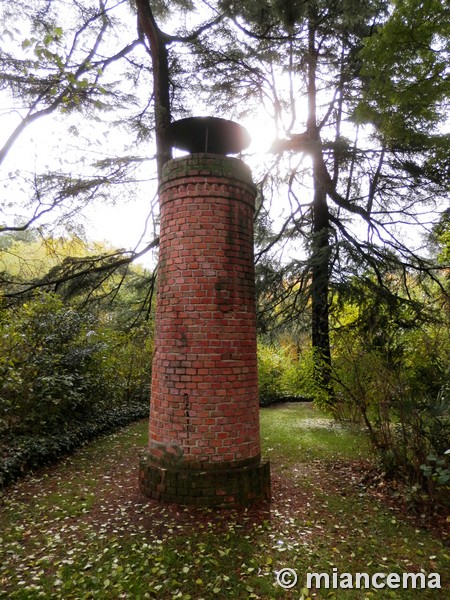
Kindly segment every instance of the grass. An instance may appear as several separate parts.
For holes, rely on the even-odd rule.
[[[289,463],[308,462],[315,459],[326,460],[337,458],[345,459],[368,458],[370,454],[370,448],[367,438],[360,431],[349,428],[345,428],[314,408],[312,404],[288,404],[280,406],[261,410],[261,434],[264,453],[274,459]]]
[[[84,448],[59,465],[15,484],[3,496],[0,515],[0,598],[81,600],[88,599],[179,599],[184,600],[301,598],[307,571],[337,572],[439,572],[443,589],[422,589],[310,590],[309,597],[346,599],[395,598],[444,598],[450,590],[450,552],[443,542],[444,537],[423,528],[420,518],[411,520],[392,502],[382,488],[366,483],[365,474],[371,458],[369,443],[361,433],[337,425],[308,405],[296,404],[261,410],[261,433],[265,455],[271,457],[273,499],[271,505],[232,511],[217,511],[158,504],[141,497],[136,490],[138,451],[146,444],[147,422],[140,422]],[[300,580],[292,590],[283,590],[275,581],[275,573],[286,566],[296,569]]]

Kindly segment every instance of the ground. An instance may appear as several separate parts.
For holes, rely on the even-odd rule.
[[[81,600],[85,598],[176,598],[196,600],[214,598],[307,598],[306,572],[385,572],[439,572],[443,589],[411,590],[309,590],[310,598],[443,598],[450,589],[449,523],[445,514],[409,510],[407,494],[384,479],[376,466],[365,435],[336,424],[307,405],[286,405],[261,411],[263,452],[271,459],[272,503],[236,510],[207,510],[160,504],[141,495],[137,487],[138,456],[146,441],[146,422],[138,423],[84,448],[61,463],[24,479],[4,492],[0,517],[0,598],[55,598]],[[276,583],[276,573],[287,566],[296,570],[300,581],[290,590],[284,590]]]

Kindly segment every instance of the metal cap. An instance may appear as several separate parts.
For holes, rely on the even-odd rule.
[[[251,141],[250,136],[246,129],[240,125],[232,121],[220,118],[212,117],[190,117],[173,122],[169,125],[166,131],[169,143],[173,147],[193,153],[236,154],[247,148]]]

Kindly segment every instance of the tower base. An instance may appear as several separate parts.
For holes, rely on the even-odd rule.
[[[153,462],[151,457],[147,452],[141,456],[139,476],[139,484],[141,492],[148,497],[161,501],[187,505],[213,507],[233,507],[239,505],[247,505],[260,500],[270,500],[270,464],[268,460],[259,460],[255,463],[234,468],[231,464],[210,465],[204,469],[197,464],[195,468],[190,468],[185,465],[176,466],[172,465],[162,466]]]

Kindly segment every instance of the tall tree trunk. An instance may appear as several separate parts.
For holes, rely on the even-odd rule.
[[[312,217],[313,221],[312,228],[313,235],[311,260],[312,266],[312,289],[311,293],[312,309],[312,343],[314,355],[314,374],[317,382],[332,400],[331,363],[331,355],[329,329],[329,289],[331,246],[329,240],[329,229],[330,225],[329,212],[327,201],[327,192],[326,169],[322,154],[320,134],[317,124],[317,116],[316,112],[317,100],[316,82],[318,54],[315,37],[316,33],[317,13],[315,3],[311,2],[309,7],[308,22],[308,109],[307,130],[308,138],[314,143],[313,162],[313,177],[314,191]]]
[[[331,355],[329,329],[329,286],[331,247],[329,241],[329,214],[326,196],[320,174],[322,170],[315,160],[313,165],[314,179],[313,220],[313,236],[311,261],[312,265],[312,290],[311,294],[312,308],[312,343],[314,354],[315,379],[331,398],[332,393],[331,374]]]
[[[168,59],[167,43],[170,39],[157,25],[150,4],[150,0],[136,0],[138,15],[138,26],[140,33],[145,35],[148,40],[153,70],[153,94],[155,110],[155,132],[158,181],[161,181],[163,165],[172,157],[171,148],[166,139],[166,130],[171,121],[170,85]]]

